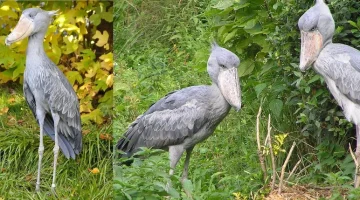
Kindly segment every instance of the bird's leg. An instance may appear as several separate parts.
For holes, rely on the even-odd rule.
[[[170,167],[169,176],[170,174],[170,176],[174,174],[174,171],[177,164],[181,157],[184,150],[182,146],[170,146],[169,149]],[[167,188],[171,187],[171,180],[169,180],[169,182],[167,184]]]
[[[356,125],[356,137],[357,143],[355,155],[356,157],[357,163],[360,164],[360,125]],[[354,187],[357,188],[359,187],[360,183],[360,169],[358,164],[356,167],[355,176]]]
[[[53,171],[53,178],[51,188],[52,192],[56,195],[55,189],[56,185],[55,186],[56,174],[56,170],[58,154],[59,150],[58,139],[58,124],[60,119],[59,115],[53,113],[52,115],[54,122],[55,141],[55,145],[53,150],[54,154]]]
[[[182,182],[188,178],[188,171],[190,159],[190,156],[193,149],[193,147],[192,147],[186,150],[186,157],[184,165],[184,169],[182,174],[182,178],[181,180]]]
[[[190,159],[190,156],[193,149],[193,147],[192,147],[186,150],[186,156],[184,164],[184,169],[183,171],[181,181],[183,185],[184,183],[184,181],[187,180],[188,176],[188,171]],[[191,199],[193,199],[191,193],[191,191],[189,191],[185,190],[186,195]],[[183,187],[184,189],[184,186]]]
[[[36,186],[36,191],[39,192],[40,190],[40,182],[41,166],[43,155],[44,150],[43,137],[43,128],[45,116],[45,112],[44,112],[41,110],[37,110],[36,113],[40,128],[40,139],[38,152],[39,156],[38,165],[37,177]]]

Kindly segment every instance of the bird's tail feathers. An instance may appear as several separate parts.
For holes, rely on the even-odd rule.
[[[65,137],[65,136],[59,133],[58,136],[58,143],[59,147],[66,158],[70,158],[75,159],[76,155],[79,154],[79,153],[81,149],[81,143],[80,146],[80,150],[79,148],[75,148],[75,152],[71,144]],[[47,116],[46,117],[44,123],[44,130],[46,134],[50,136],[53,141],[55,141],[54,123],[51,117]],[[76,134],[81,136],[81,132],[80,134]]]

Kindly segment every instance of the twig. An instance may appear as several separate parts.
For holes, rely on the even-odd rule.
[[[356,167],[355,170],[355,174],[354,187],[357,188],[358,188],[360,184],[359,176],[358,172],[359,174],[359,164],[357,160],[355,155],[354,154],[350,144],[349,142],[349,150],[352,157],[354,161]],[[358,152],[358,149],[357,150]]]
[[[267,135],[265,139],[264,146],[266,147],[267,146],[269,141],[269,136],[271,135]]]
[[[300,163],[301,163],[301,159],[300,159],[293,168],[286,180],[287,181],[289,181],[290,178],[297,168]]]
[[[267,131],[268,129],[267,137],[269,141],[269,147],[270,153],[272,164],[272,170],[273,172],[271,186],[271,190],[274,190],[275,186],[276,176],[277,176],[276,171],[276,165],[273,151],[272,146],[271,137],[270,133],[271,135],[271,129],[272,129],[270,125],[271,123],[271,118],[270,113],[268,118],[268,122]]]
[[[261,150],[260,139],[260,117],[262,108],[260,105],[259,110],[257,115],[256,124],[256,132],[257,142],[258,148],[257,153],[259,157],[260,163],[264,176],[264,180],[266,180],[267,179],[266,166],[264,162],[264,158],[263,154]]]
[[[350,144],[349,142],[349,150],[352,157],[354,161],[356,167],[356,169],[359,165],[354,154]]]
[[[295,141],[294,141],[292,146],[283,165],[281,171],[281,173],[279,185],[278,194],[281,194],[282,191],[283,181],[285,170],[286,167],[288,163],[292,153],[294,149],[296,144]]]

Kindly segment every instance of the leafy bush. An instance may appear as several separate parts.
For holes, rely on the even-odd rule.
[[[23,72],[25,68],[26,40],[21,41],[14,44],[7,48],[4,43],[6,37],[15,26],[23,9],[38,6],[45,10],[59,10],[48,30],[44,40],[44,47],[47,54],[50,58],[64,73],[75,90],[80,100],[80,109],[82,120],[85,124],[91,121],[101,124],[105,121],[104,116],[110,114],[112,106],[113,64],[112,43],[112,2],[98,1],[91,3],[82,1],[78,2],[59,2],[53,1],[45,2],[37,1],[25,2],[5,1],[0,4],[2,26],[0,40],[0,83],[17,82],[22,82],[23,78]]]

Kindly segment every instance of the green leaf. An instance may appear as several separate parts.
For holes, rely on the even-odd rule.
[[[212,7],[220,10],[224,10],[232,6],[234,6],[232,5],[236,2],[233,0],[222,0],[220,1],[215,5]]]
[[[256,19],[252,19],[248,21],[245,26],[244,29],[250,29],[254,28],[255,24],[256,26],[257,20]]]
[[[239,77],[242,77],[248,75],[253,71],[255,66],[255,62],[251,60],[246,60],[242,62],[241,63],[238,70],[239,72]]]
[[[263,84],[259,84],[254,87],[257,97],[258,99],[259,97],[259,96],[263,90],[267,87],[267,84],[265,83],[261,83]]]
[[[224,40],[224,44],[225,43],[230,40],[236,35],[237,31],[237,29],[234,29],[233,31],[227,34]]]
[[[358,28],[357,24],[354,22],[350,20],[347,22],[354,27],[357,28]]]
[[[168,188],[168,191],[167,191],[170,196],[174,198],[180,198],[180,194],[172,187]]]
[[[273,99],[269,104],[269,108],[272,113],[277,117],[279,117],[283,108],[283,102],[281,100],[277,99]]]
[[[89,17],[91,18],[89,18],[92,23],[96,26],[98,26],[101,22],[101,18],[99,14],[94,14]]]
[[[194,188],[193,189],[193,185],[191,181],[189,180],[185,180],[183,183],[183,188],[185,191],[186,192],[191,194],[192,193]]]
[[[67,73],[66,71],[66,76],[69,81],[71,85],[75,85],[74,84],[76,80],[79,84],[81,84],[83,83],[83,79],[79,72],[77,71],[68,71]]]

